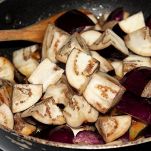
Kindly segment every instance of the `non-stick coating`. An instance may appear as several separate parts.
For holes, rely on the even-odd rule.
[[[91,9],[95,14],[99,14],[107,11],[111,11],[115,8],[120,7],[124,7],[124,8],[132,13],[138,12],[139,11],[143,11],[146,17],[150,15],[151,5],[150,0],[7,0],[1,4],[0,5],[0,29],[19,28],[29,25],[41,19],[46,18],[52,14],[65,10],[66,10],[74,8],[82,8],[80,7]],[[61,151],[65,150],[72,151],[77,149],[69,149],[57,147],[53,147],[48,145],[39,144],[34,141],[34,142],[31,140],[25,141],[24,138],[13,132],[10,132],[6,130],[0,129],[0,147],[6,151],[19,151],[24,150],[24,151],[28,150],[37,151],[49,151],[47,150],[56,151]],[[18,42],[6,42],[0,43],[0,55],[3,55],[8,57],[11,58],[12,52],[11,54],[12,50],[29,45],[33,44],[31,43],[26,42],[22,42],[16,41]],[[127,147],[122,148],[122,149],[122,151],[131,150],[143,150],[145,146],[146,147],[150,147],[151,143],[149,142],[144,144],[132,146],[127,148]],[[114,146],[115,150],[121,150],[121,149],[116,148],[116,146]],[[6,21],[6,18],[10,19]]]

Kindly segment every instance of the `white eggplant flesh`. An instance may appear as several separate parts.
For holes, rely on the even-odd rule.
[[[133,32],[144,27],[145,27],[145,22],[143,12],[139,12],[129,17],[124,20],[120,21],[119,24],[120,28],[126,33],[128,34]]]
[[[90,104],[101,113],[105,113],[111,108],[118,102],[125,91],[125,89],[119,82],[119,81],[103,72],[96,72],[98,73],[94,73],[85,90],[83,93],[83,95],[88,102]]]
[[[57,60],[59,60],[61,62],[66,63],[67,61],[67,59],[72,50],[73,49],[75,48],[85,52],[89,54],[89,49],[85,41],[80,35],[79,33],[74,33],[67,41],[63,46],[64,47],[61,47],[58,51],[56,56]]]
[[[114,47],[122,53],[126,55],[129,55],[129,52],[123,40],[116,34],[110,29],[107,29],[98,39],[95,43],[90,46],[90,49],[93,50],[101,51],[101,50],[106,48],[112,45]]]
[[[43,86],[43,91],[44,93],[49,85],[57,83],[62,76],[62,75],[64,71],[64,70],[59,67],[48,59],[46,57],[46,59],[42,61],[39,65],[34,71],[28,79],[29,82],[33,84],[42,84]]]
[[[14,125],[14,121],[13,114],[9,107],[5,104],[1,104],[3,105],[0,105],[0,124],[8,128],[13,129]]]
[[[65,108],[63,112],[65,118],[68,125],[74,128],[76,128],[80,126],[85,122],[85,123],[88,122],[95,122],[97,119],[99,114],[97,110],[95,110],[92,106],[87,103],[87,102],[82,96],[74,95],[72,99]]]
[[[82,38],[85,40],[87,45],[90,46],[97,41],[100,36],[102,35],[99,31],[93,30],[89,30],[87,31],[83,31],[85,32],[81,33]]]
[[[45,58],[49,58],[52,62],[56,63],[57,62],[56,57],[56,55],[58,51],[66,42],[70,36],[69,34],[62,30],[58,28],[53,25],[48,25],[44,38],[42,50],[42,59],[44,60]]]
[[[31,56],[33,56],[33,52],[34,54],[39,48],[39,46],[38,45],[34,45],[32,46],[31,46],[24,48],[18,50],[13,52],[13,61],[14,65],[20,73],[26,76],[27,77],[29,77],[32,73],[37,67],[39,65],[39,61],[35,58]]]
[[[43,90],[42,89],[42,85],[26,84],[15,84],[14,86],[12,100],[12,109],[13,113],[15,113],[23,111],[27,109],[33,105],[40,100],[40,99],[42,95]]]
[[[129,34],[125,37],[125,41],[126,45],[130,50],[136,54],[140,55],[141,56],[151,57],[151,38],[150,29],[147,27],[143,27],[145,28],[142,28],[136,31]]]
[[[71,53],[68,58],[66,65],[66,73],[67,79],[70,85],[74,88],[81,94],[85,88],[90,78],[90,77],[98,67],[99,63],[98,61],[91,56],[77,49],[73,49]]]
[[[25,111],[21,114],[21,117],[26,117],[31,116],[37,120],[38,121],[44,124],[46,124],[61,125],[66,123],[65,120],[65,119],[62,112],[58,106],[56,105],[54,100],[52,99],[54,98],[47,98],[49,99],[42,100],[42,101],[38,103],[34,106]]]
[[[6,58],[4,57],[0,57],[0,78],[6,80],[8,80],[12,82],[14,81],[14,67],[12,63]]]
[[[123,61],[115,60],[117,61],[112,61],[112,63],[111,63],[114,69],[115,73],[117,77],[122,78],[124,74],[124,68]]]
[[[109,61],[100,55],[98,55],[100,54],[95,51],[91,51],[91,53],[92,57],[99,61],[99,68],[100,66],[99,70],[103,72],[108,72],[113,70],[113,67]]]
[[[112,142],[113,141],[125,134],[127,132],[131,125],[131,116],[127,115],[122,115],[118,116],[114,116],[108,117],[110,116],[99,117],[96,123],[96,127],[98,130],[98,131],[103,138],[106,143]]]
[[[144,66],[149,67],[151,67],[151,61],[150,57],[145,57],[137,55],[132,54],[130,55],[126,58],[123,60],[123,70],[124,74],[125,74],[130,71],[138,67]]]

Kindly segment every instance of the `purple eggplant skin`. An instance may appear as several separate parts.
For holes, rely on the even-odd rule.
[[[73,140],[74,144],[87,144],[91,145],[104,144],[104,141],[102,137],[96,132],[88,130],[85,130],[78,132],[74,139]]]
[[[47,140],[57,142],[66,143],[73,144],[74,134],[70,127],[63,125],[62,126],[58,126],[50,131],[51,132],[47,132],[49,133],[48,136]]]
[[[151,137],[151,125],[149,125],[143,130],[142,130],[138,136],[139,137],[145,137],[146,138]]]
[[[123,20],[124,13],[124,9],[121,7],[119,7],[117,8],[110,13],[106,21],[113,21],[111,20],[119,21]]]
[[[140,67],[136,68],[125,74],[125,76],[121,79],[121,83],[126,89],[127,90],[133,93],[138,96],[142,96],[141,95],[146,85],[151,79],[151,68],[147,67]]]
[[[133,94],[133,93],[126,91],[123,95],[120,101],[117,105],[118,106],[116,106],[118,110],[124,113],[128,114],[137,119],[147,124],[151,124],[151,104],[149,100],[150,99],[140,97]]]
[[[147,16],[145,23],[147,27],[149,27],[150,30],[151,28],[151,14],[148,18]]]
[[[87,26],[94,26],[95,24],[93,22],[88,16],[81,12],[75,9],[68,11],[59,17],[55,22],[55,26],[56,26],[69,33],[69,34],[73,34],[75,32],[80,32]]]
[[[127,35],[126,34],[120,27],[118,23],[112,28],[113,32],[115,32],[120,38],[125,39],[123,38]]]

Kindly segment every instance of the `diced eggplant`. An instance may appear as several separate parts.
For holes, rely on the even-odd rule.
[[[39,64],[39,59],[38,59],[34,57],[33,56],[39,48],[39,46],[38,45],[34,45],[32,46],[31,46],[24,48],[18,50],[13,52],[13,61],[14,65],[18,71],[22,74],[27,77],[29,77],[35,69],[36,69]]]
[[[99,61],[99,68],[100,66],[99,70],[106,73],[107,72],[114,70],[113,69],[113,67],[109,61],[101,56],[102,55],[98,55],[100,54],[95,51],[91,51],[91,53],[92,57]]]
[[[151,105],[147,100],[147,99],[137,96],[129,92],[125,92],[120,101],[117,105],[117,109],[118,109],[122,112],[126,113],[143,122],[149,124],[151,124]]]
[[[82,144],[87,145],[87,144],[91,145],[104,144],[103,138],[96,132],[88,130],[83,130],[85,131],[80,131],[73,140],[74,144]]]
[[[62,126],[58,126],[50,131],[48,135],[48,138],[46,138],[50,141],[65,143],[73,144],[74,134],[71,128],[67,126],[63,125]]]
[[[124,20],[120,21],[119,24],[120,28],[126,33],[128,34],[133,32],[144,27],[145,27],[145,22],[143,12],[139,12],[129,17]]]
[[[107,18],[106,22],[107,21],[110,21],[115,20],[116,21],[120,21],[127,18],[129,15],[130,14],[121,7],[119,7],[117,8],[111,12]]]
[[[66,73],[67,79],[70,85],[73,87],[81,94],[84,90],[90,78],[90,77],[98,67],[99,63],[99,62],[90,55],[75,48],[74,48],[70,54],[67,61],[66,66]]]
[[[114,20],[106,22],[102,25],[101,31],[106,31],[107,29],[111,29],[112,30],[117,24],[118,26],[118,21]],[[119,34],[117,33],[116,33],[117,35]]]
[[[56,59],[60,61],[61,62],[66,63],[67,61],[67,59],[72,50],[75,48],[85,52],[89,54],[89,50],[87,45],[83,38],[79,35],[81,34],[75,33],[74,33],[63,46],[59,51],[58,49],[58,53],[56,55]]]
[[[14,115],[14,130],[15,130],[19,133],[23,135],[27,135],[26,136],[30,135],[34,132],[36,131],[36,126],[33,125],[28,123],[22,118],[21,117],[19,113],[18,113]]]
[[[85,40],[87,45],[90,46],[97,41],[100,36],[102,35],[99,31],[93,30],[89,30],[82,32],[81,35],[84,40]]]
[[[50,98],[43,100],[40,102],[36,104],[22,113],[21,116],[22,117],[27,117],[31,116],[37,120],[38,121],[44,124],[48,124],[59,125],[65,124],[65,120],[62,112],[58,106],[56,105],[54,100],[52,99],[54,98]]]
[[[151,55],[151,40],[150,29],[147,27],[143,27],[145,28],[142,28],[136,31],[129,34],[125,37],[125,42],[127,47],[133,52],[141,56],[146,56],[150,57]]]
[[[6,80],[8,80],[12,82],[14,81],[14,66],[13,65],[7,58],[3,57],[0,56],[0,78]]]
[[[87,102],[82,96],[74,95],[72,99],[73,100],[70,100],[68,104],[65,108],[63,113],[65,118],[68,125],[74,128],[81,126],[83,123],[87,123],[88,122],[92,123],[96,121],[98,117],[99,113],[91,106],[87,103]]]
[[[123,76],[123,62],[118,60],[114,61],[112,61],[111,65],[112,65],[115,71],[116,76],[120,78],[124,77]]]
[[[124,41],[116,34],[111,30],[109,29],[107,29],[94,44],[90,46],[91,51],[92,50],[96,50],[99,51],[100,55],[106,58],[110,58],[117,59],[122,58],[122,59],[126,57],[128,54],[129,56],[129,52],[125,45]],[[111,47],[112,45],[112,49]]]
[[[48,25],[44,38],[42,50],[42,59],[48,58],[51,61],[56,63],[57,61],[56,59],[56,55],[60,48],[66,43],[70,36],[69,34],[58,28],[53,25]]]
[[[13,113],[19,112],[23,111],[27,109],[33,105],[37,102],[38,102],[42,95],[42,85],[25,84],[15,84],[14,86],[12,100],[12,109]]]
[[[57,81],[61,78],[64,71],[64,70],[59,67],[55,64],[50,61],[50,60],[46,58],[46,59],[42,61],[39,65],[34,71],[28,79],[29,82],[33,84],[42,84],[43,86],[43,92],[45,92],[47,88],[50,84],[54,84],[58,82]]]
[[[131,126],[129,130],[129,139],[130,141],[134,141],[141,132],[143,130],[148,126],[144,123],[139,121],[133,120],[132,119],[132,123]]]
[[[71,34],[73,34],[75,32],[81,32],[85,27],[89,26],[91,27],[95,25],[93,22],[88,16],[81,12],[77,10],[73,9],[74,10],[70,10],[65,13],[61,16],[55,21],[55,25],[65,31]]]
[[[91,20],[91,22],[92,20],[94,24],[97,24],[98,23],[98,19],[97,18],[94,14],[95,13],[90,12],[86,12],[86,14]]]
[[[49,85],[49,86],[46,91],[46,92],[43,97],[43,99],[45,99],[51,97],[53,98],[56,104],[61,104],[65,106],[67,105],[69,101],[72,97],[73,93],[72,92],[70,88],[69,90],[69,88],[66,84],[62,82],[58,82],[58,83],[53,85]]]
[[[151,28],[151,15],[148,17],[147,18],[145,22],[147,27],[149,27],[150,30]]]
[[[125,90],[125,88],[114,78],[102,72],[97,72],[99,73],[94,73],[84,92],[83,91],[83,95],[88,102],[90,104],[101,113],[105,113],[111,108],[119,101]]]
[[[150,93],[151,85],[151,68],[147,67],[139,67],[137,68],[136,68],[132,70],[126,74],[125,75],[121,81],[121,84],[129,91],[138,96],[140,96],[150,98],[151,96],[151,91]]]
[[[131,53],[128,57],[123,60],[123,69],[124,75],[128,72],[138,67],[144,66],[147,67],[151,67],[151,59],[148,57],[144,57],[132,54]]]
[[[106,143],[112,142],[113,141],[120,137],[126,133],[130,127],[131,123],[131,116],[127,115],[123,115],[119,116],[115,116],[107,117],[109,116],[99,117],[96,123],[96,128],[97,126],[98,131],[103,138]]]
[[[0,105],[0,124],[8,128],[13,129],[14,125],[13,113],[12,112],[9,107],[5,104],[1,104],[3,105]]]

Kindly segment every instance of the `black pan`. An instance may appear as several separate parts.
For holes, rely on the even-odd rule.
[[[19,28],[24,27],[33,23],[41,19],[46,18],[51,15],[61,11],[70,9],[75,8],[80,8],[82,7],[87,8],[92,11],[97,15],[100,13],[109,12],[118,7],[123,7],[131,13],[134,13],[142,10],[146,16],[150,15],[151,5],[150,0],[7,0],[0,4],[0,29],[6,29]],[[19,151],[23,150],[24,151],[28,150],[37,151],[65,151],[63,150],[73,151],[79,149],[92,149],[96,150],[97,149],[102,150],[106,149],[119,150],[143,150],[145,146],[151,148],[151,138],[144,139],[120,145],[112,145],[108,146],[104,145],[92,145],[94,146],[89,145],[85,146],[79,145],[73,145],[65,144],[50,142],[43,140],[37,139],[32,137],[28,137],[22,136],[18,134],[13,131],[8,130],[0,126],[0,148],[6,151]],[[31,42],[19,41],[14,42],[0,42],[0,55],[6,56],[10,58],[13,50],[33,44]]]

